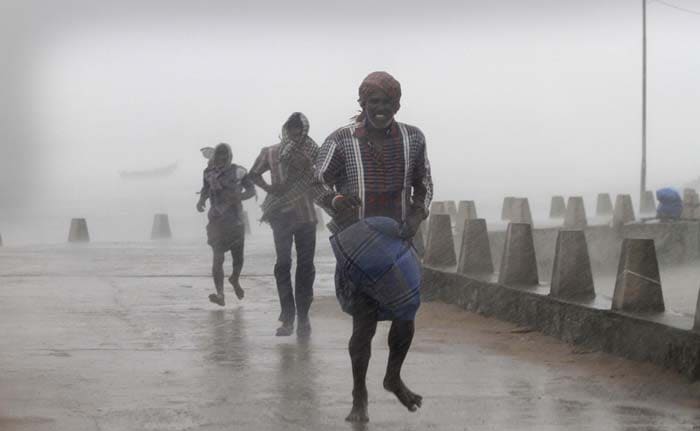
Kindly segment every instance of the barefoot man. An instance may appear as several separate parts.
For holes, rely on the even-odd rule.
[[[199,212],[205,212],[206,201],[210,200],[210,208],[208,214],[209,222],[206,227],[208,242],[213,251],[212,275],[217,293],[209,295],[210,301],[221,306],[225,306],[224,291],[224,272],[223,267],[226,252],[230,252],[232,257],[232,274],[229,279],[239,300],[244,298],[244,291],[239,282],[244,260],[244,242],[245,242],[242,201],[250,198],[255,195],[255,189],[253,183],[248,179],[246,169],[232,163],[232,152],[230,146],[225,143],[221,143],[215,149],[203,148],[201,153],[210,160],[203,174],[203,185],[196,207]]]
[[[427,215],[432,195],[432,183],[424,135],[418,128],[394,121],[394,117],[400,106],[401,89],[399,82],[386,72],[374,72],[367,76],[359,88],[359,101],[362,111],[353,124],[340,128],[327,138],[316,161],[317,176],[328,188],[316,201],[334,218],[330,227],[337,232],[363,218],[380,216],[392,218],[401,224],[401,235],[406,239],[412,238]],[[336,294],[343,310],[353,316],[353,332],[349,344],[353,378],[353,407],[346,420],[353,422],[368,422],[368,395],[365,381],[371,352],[371,343],[379,320],[392,320],[388,341],[390,352],[383,384],[385,389],[395,394],[400,402],[410,411],[416,411],[422,405],[422,397],[410,390],[401,379],[401,368],[410,347],[414,333],[414,317],[398,319],[388,316],[380,304],[353,288],[337,266],[336,271]]]

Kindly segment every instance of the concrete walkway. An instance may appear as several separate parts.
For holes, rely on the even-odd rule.
[[[375,340],[369,379],[371,423],[356,427],[342,421],[350,407],[351,376],[346,348],[351,320],[339,311],[332,291],[332,258],[321,238],[317,298],[312,308],[313,335],[307,342],[273,336],[279,310],[271,272],[272,256],[268,237],[249,240],[244,284],[248,296],[239,303],[231,292],[224,310],[206,302],[212,287],[208,277],[210,252],[203,244],[93,244],[78,248],[65,245],[0,248],[0,430],[104,430],[539,430],[700,430],[700,384],[689,384],[680,377],[646,364],[639,364],[595,352],[587,352],[514,326],[467,313],[443,304],[424,304],[418,319],[417,337],[405,368],[405,381],[426,399],[419,413],[409,413],[380,387],[385,362],[387,325],[382,325]]]

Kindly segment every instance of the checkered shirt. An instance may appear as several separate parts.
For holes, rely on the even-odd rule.
[[[358,196],[362,202],[357,214],[358,219],[373,216],[386,216],[403,223],[411,211],[421,210],[427,215],[433,192],[433,188],[424,135],[417,127],[395,122],[388,133],[390,138],[379,152],[366,137],[363,127],[357,124],[352,124],[338,129],[328,137],[322,146],[316,161],[316,178],[326,185],[326,190],[315,200],[332,216],[337,215],[331,206],[332,198],[338,194]]]
[[[280,210],[278,214],[271,214],[270,217],[283,217],[288,223],[317,223],[316,213],[312,199],[314,187],[308,187],[306,193],[293,193],[297,197],[288,203],[288,207]],[[270,170],[271,184],[278,184],[282,183],[283,172],[282,167],[279,162],[279,153],[281,148],[281,144],[263,148],[251,169],[251,173],[262,175],[262,174]],[[293,188],[297,186],[302,187],[306,187],[304,184],[292,184]],[[262,206],[265,212],[266,207],[267,197]],[[314,152],[315,155],[318,151],[316,146]]]

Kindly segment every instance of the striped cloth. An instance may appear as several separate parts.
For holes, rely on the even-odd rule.
[[[271,218],[283,218],[288,222],[291,215],[295,223],[316,223],[317,219],[313,201],[315,195],[323,192],[322,186],[318,184],[315,178],[313,166],[319,151],[318,145],[308,136],[309,126],[308,120],[302,113],[294,113],[299,115],[303,125],[303,140],[298,144],[292,143],[288,137],[286,128],[282,127],[281,143],[268,147],[263,148],[251,169],[251,174],[260,175],[270,170],[272,185],[284,184],[287,188],[285,192],[279,195],[267,194],[261,206],[263,214],[261,220],[269,222]]]
[[[379,320],[413,320],[420,305],[421,265],[418,257],[410,243],[399,238],[399,223],[391,218],[381,217],[368,217],[352,225],[341,232],[331,237],[331,245],[337,261],[336,284],[336,294],[343,310],[352,315],[360,313],[371,313]]]
[[[357,211],[355,221],[371,216],[384,216],[392,218],[400,223],[406,220],[411,211],[423,211],[427,216],[433,192],[429,161],[426,152],[426,144],[424,135],[417,127],[395,122],[386,132],[388,139],[380,153],[366,137],[365,129],[363,123],[356,123],[340,128],[329,136],[324,143],[316,160],[316,178],[326,186],[324,191],[316,198],[316,202],[321,206],[333,217],[337,216],[331,205],[333,197],[338,194],[356,195],[363,203]],[[333,232],[339,231],[341,227],[331,222],[329,226]]]

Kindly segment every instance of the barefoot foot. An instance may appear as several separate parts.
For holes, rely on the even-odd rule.
[[[386,390],[393,393],[398,399],[409,411],[414,412],[422,406],[422,396],[419,395],[409,390],[400,378],[392,379],[385,379],[383,385]]]
[[[348,422],[361,423],[365,423],[369,422],[369,419],[367,411],[367,405],[363,406],[354,406],[349,414],[344,420]]]
[[[231,278],[230,276],[229,281],[232,285],[236,296],[239,300],[243,299],[245,295],[245,293],[239,282],[232,277]]]
[[[210,294],[208,298],[209,298],[210,302],[222,306],[226,305],[225,304],[224,296],[223,295],[215,294]]]
[[[362,391],[357,391],[353,390],[353,406],[351,411],[345,419],[347,422],[360,423],[365,423],[369,422],[368,411],[368,396],[366,390]]]

